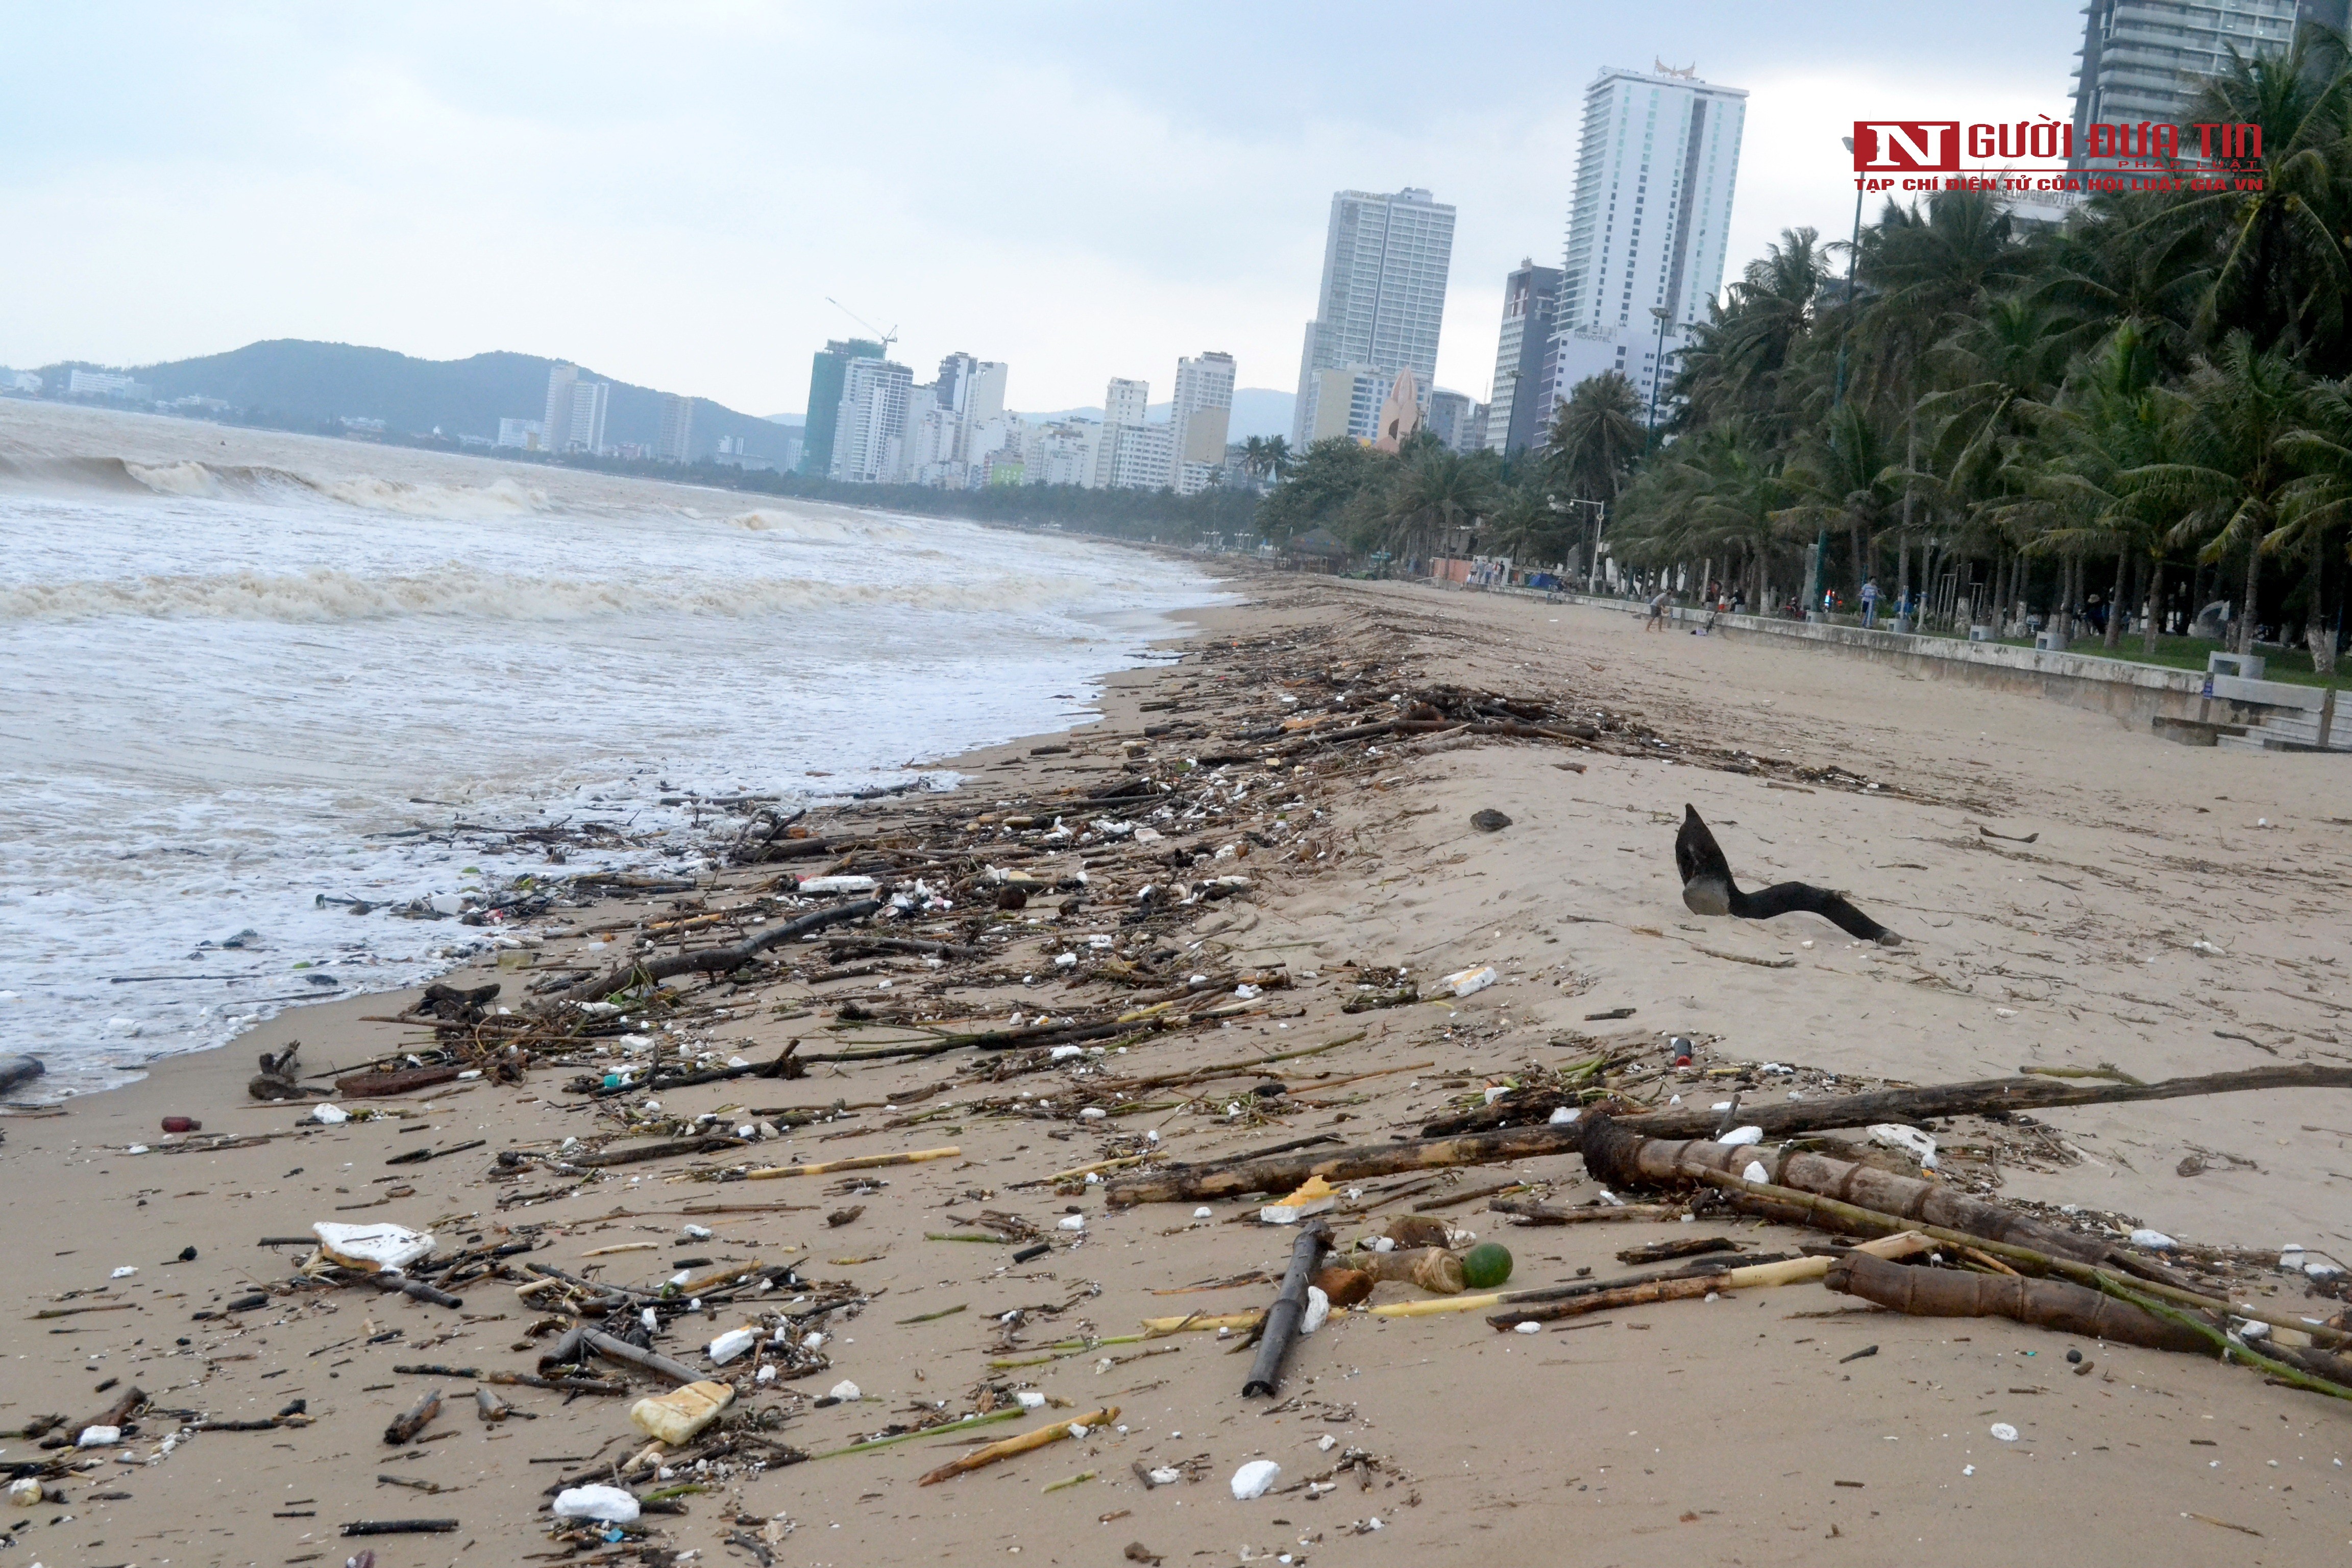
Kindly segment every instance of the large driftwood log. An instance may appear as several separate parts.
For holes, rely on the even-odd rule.
[[[639,961],[625,961],[601,975],[582,981],[562,992],[557,1000],[579,1003],[592,1002],[635,985],[693,973],[726,973],[742,966],[768,949],[829,925],[872,915],[884,907],[885,900],[876,896],[819,910],[779,924],[733,947],[707,949]]]
[[[1694,1181],[1688,1167],[1702,1167],[1741,1177],[1760,1163],[1767,1183],[1825,1196],[1906,1220],[1916,1221],[2087,1263],[2106,1262],[2113,1247],[2105,1239],[2060,1229],[2003,1206],[1977,1199],[1944,1184],[1779,1146],[1724,1144],[1706,1140],[1669,1140],[1646,1137],[1635,1126],[1613,1117],[1595,1115],[1584,1142],[1585,1164],[1592,1178],[1612,1186],[1682,1188]]]
[[[2268,1089],[2352,1088],[2352,1068],[2299,1065],[2134,1084],[2070,1083],[2031,1076],[1743,1109],[1742,1120],[1775,1136],[1892,1121],[2164,1099]],[[1472,1135],[1345,1148],[1313,1156],[1169,1168],[1112,1184],[1107,1195],[1113,1205],[1228,1196],[1256,1191],[1286,1191],[1317,1173],[1330,1181],[1355,1180],[1408,1170],[1502,1162],[1580,1152],[1589,1116],[1566,1124],[1516,1128]],[[1620,1125],[1651,1138],[1687,1139],[1713,1132],[1718,1116],[1704,1110],[1647,1113],[1619,1118]]]
[[[1908,1315],[1951,1317],[2003,1316],[2027,1324],[2144,1348],[2198,1353],[2207,1349],[2203,1336],[2096,1290],[2059,1279],[1968,1273],[1953,1269],[1906,1267],[1856,1251],[1832,1264],[1823,1280],[1828,1290],[1850,1294]]]

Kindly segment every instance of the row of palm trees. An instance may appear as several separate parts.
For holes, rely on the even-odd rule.
[[[1850,247],[1794,228],[1749,266],[1677,359],[1671,419],[1654,441],[1633,387],[1613,372],[1580,384],[1557,409],[1540,447],[1512,458],[1453,452],[1422,436],[1392,456],[1328,440],[1267,471],[1281,481],[1259,507],[1258,529],[1274,539],[1324,526],[1360,551],[1415,556],[1471,544],[1528,564],[1591,564],[1593,512],[1605,514],[1607,549],[1620,565],[1715,577],[1762,607],[1798,587],[1881,585],[1953,620],[2012,620],[2021,605],[2071,630],[2093,601],[2154,611],[2140,622],[2149,649],[2169,605],[2191,612],[2208,595],[2234,601],[2233,637],[2245,650],[2259,623],[2298,627],[2322,673],[2336,661],[2352,500],[2352,76],[2342,38],[2307,27],[2284,56],[2234,62],[2209,84],[2191,119],[2262,125],[2261,189],[2101,194],[2055,230],[2020,225],[1987,193],[1941,192],[1911,207],[1889,203]],[[2105,641],[2116,646],[2124,617],[2108,615]]]
[[[2062,228],[2028,233],[1989,194],[1944,192],[1910,209],[1892,204],[1860,233],[1841,277],[1812,230],[1790,230],[1746,271],[1679,359],[1672,438],[1632,473],[1614,500],[1612,549],[1637,565],[1711,564],[1761,605],[1814,566],[1824,584],[1945,591],[1949,615],[2009,619],[2022,604],[2071,628],[2092,599],[2153,611],[2140,625],[2150,651],[2169,603],[2191,610],[2208,594],[2233,601],[2235,644],[2249,650],[2258,625],[2298,628],[2318,670],[2332,672],[2338,644],[2352,464],[2352,75],[2340,37],[2308,28],[2284,57],[2237,61],[2210,83],[2191,119],[2262,124],[2261,190],[2102,194]],[[2117,646],[2123,616],[2108,615],[2105,642]]]
[[[1648,439],[1637,397],[1624,377],[1612,374],[1580,384],[1558,407],[1542,445],[1507,457],[1489,450],[1457,452],[1425,429],[1406,438],[1391,455],[1340,437],[1316,443],[1290,466],[1259,509],[1258,529],[1269,538],[1282,539],[1321,526],[1360,553],[1384,552],[1400,562],[1464,549],[1498,552],[1523,562],[1564,563],[1598,532],[1596,500],[1616,496]]]

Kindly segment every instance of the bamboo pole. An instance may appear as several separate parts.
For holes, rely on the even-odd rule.
[[[1071,1420],[1061,1421],[987,1446],[951,1461],[920,1478],[919,1485],[929,1486],[1074,1436],[1074,1428],[1089,1429],[1115,1422],[1120,1411],[1118,1406],[1110,1405]]]
[[[1790,1208],[1805,1214],[1824,1229],[1850,1234],[1885,1234],[1910,1229],[1955,1247],[1977,1248],[2034,1275],[2056,1275],[2081,1284],[2098,1286],[2104,1271],[2074,1258],[2051,1255],[2032,1248],[1988,1239],[1937,1225],[1909,1221],[1811,1193],[1769,1184],[1751,1184],[1722,1172],[1693,1168],[1692,1176],[1728,1192],[1735,1205],[1784,1219]],[[2246,1302],[2227,1300],[2153,1280],[2136,1279],[2133,1286],[2144,1294],[2192,1309],[2230,1314],[2307,1334],[2317,1343],[2332,1349],[2352,1344],[2352,1334],[2331,1329],[2317,1321]]]
[[[2147,1298],[2110,1275],[2100,1274],[2100,1289],[2156,1317],[2186,1329],[2217,1349],[2223,1358],[2263,1370],[2274,1379],[2305,1390],[2352,1401],[2352,1390],[2256,1352],[2188,1314]]]

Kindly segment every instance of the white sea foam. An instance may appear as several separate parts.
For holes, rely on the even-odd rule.
[[[835,791],[909,779],[909,762],[1072,722],[1089,679],[1127,663],[1161,611],[1211,597],[1194,577],[1159,560],[1070,540],[794,503],[683,505],[680,490],[580,479],[562,500],[517,478],[455,484],[417,462],[398,480],[257,465],[31,454],[10,429],[0,440],[0,805],[11,839],[0,879],[0,1047],[41,1048],[61,1089],[112,1081],[154,1055],[220,1044],[253,1019],[305,998],[410,984],[482,936],[469,927],[349,914],[319,897],[404,900],[550,868],[530,847],[459,850],[418,826],[594,818],[669,836],[645,856],[686,869],[703,839],[678,795]]]
[[[672,575],[604,580],[528,576],[449,563],[425,574],[373,577],[322,566],[290,574],[245,571],[219,574],[80,580],[0,588],[0,621],[78,619],[126,616],[161,618],[204,617],[303,623],[377,620],[403,616],[444,616],[500,621],[543,622],[648,614],[737,616],[880,605],[979,613],[1019,611],[1085,596],[1092,584],[1073,576],[1005,575],[981,584],[918,582],[857,582],[819,577],[760,577],[736,582]]]

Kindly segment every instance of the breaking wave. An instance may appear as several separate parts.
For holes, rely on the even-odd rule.
[[[0,458],[0,489],[25,491],[92,489],[119,494],[144,493],[173,499],[284,500],[318,498],[364,510],[432,519],[483,520],[526,515],[552,510],[546,493],[503,476],[483,486],[417,484],[363,474],[332,479],[268,466],[211,466],[191,460],[152,465],[117,458]]]
[[[580,580],[490,573],[454,563],[426,573],[370,576],[325,567],[282,574],[256,571],[24,584],[0,589],[0,621],[58,621],[112,617],[201,618],[299,623],[328,623],[440,616],[509,623],[655,614],[745,617],[867,607],[1004,613],[1069,603],[1099,592],[1100,584],[1080,577],[1013,575],[949,583],[898,582],[856,583],[787,577]]]

